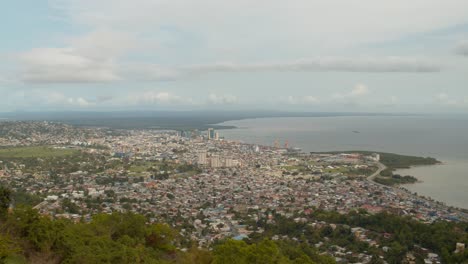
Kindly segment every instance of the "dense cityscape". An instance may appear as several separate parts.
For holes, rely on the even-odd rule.
[[[150,223],[167,222],[183,236],[180,249],[194,241],[199,248],[209,248],[218,241],[229,238],[236,240],[248,239],[264,232],[264,226],[258,223],[275,224],[278,216],[319,229],[329,225],[336,230],[337,224],[306,217],[316,212],[336,212],[343,215],[358,211],[376,214],[385,212],[400,216],[406,216],[427,224],[439,221],[463,222],[468,220],[467,211],[450,207],[438,202],[411,193],[400,187],[390,187],[372,181],[386,167],[381,162],[381,155],[377,153],[304,153],[299,149],[286,146],[262,146],[225,140],[213,128],[206,131],[113,130],[105,128],[83,128],[49,122],[1,122],[0,127],[0,183],[16,192],[28,194],[34,198],[32,206],[42,214],[55,219],[69,219],[76,222],[89,221],[98,213],[131,212],[146,216]],[[333,257],[338,263],[370,263],[372,255],[329,243],[326,237],[314,245],[319,251]],[[390,250],[388,246],[381,246],[380,240],[392,234],[374,232],[358,226],[348,227],[356,239],[383,252]],[[440,263],[440,255],[421,247],[425,263]],[[408,264],[413,262],[415,252],[409,252],[404,256]],[[273,235],[270,239],[299,239],[295,237]],[[456,249],[463,252],[464,244],[460,240]],[[14,198],[9,208],[14,210],[15,202]]]

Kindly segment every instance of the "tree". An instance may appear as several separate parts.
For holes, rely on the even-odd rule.
[[[10,237],[0,234],[0,263],[4,263],[5,259],[10,256],[14,255],[20,252],[20,250],[17,246],[16,244]]]
[[[153,224],[147,228],[145,236],[146,245],[152,248],[157,250],[168,251],[175,251],[174,241],[176,237],[176,233],[169,225],[165,224]]]
[[[7,215],[9,206],[10,206],[11,200],[11,190],[3,186],[0,186],[0,218],[3,218]]]

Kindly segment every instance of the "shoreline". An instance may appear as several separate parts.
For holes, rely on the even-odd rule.
[[[390,188],[397,192],[404,192],[408,195],[422,199],[426,200],[427,202],[436,204],[438,206],[444,206],[464,213],[468,213],[468,208],[464,208],[452,205],[450,205],[445,202],[437,200],[435,198],[428,196],[423,196],[411,191],[404,187],[406,185],[413,185],[424,182],[414,176],[411,177],[417,178],[417,182],[411,183],[399,184],[395,184],[394,186],[382,184],[375,181],[374,179],[379,176],[381,172],[388,168],[388,166],[384,165],[381,161],[377,162],[378,170],[371,175],[365,179],[384,188]],[[436,159],[431,157],[424,157],[408,155],[403,155],[395,153],[388,152],[368,151],[356,151],[348,150],[346,151],[330,151],[308,152],[301,151],[302,153],[317,154],[321,153],[325,154],[342,153],[374,153],[395,155],[405,157],[426,158],[430,158],[435,160],[435,164],[424,164],[410,165],[409,167],[401,168],[397,168],[393,170],[405,170],[418,167],[428,167],[438,165],[445,165],[448,163]],[[242,142],[239,138],[235,140]],[[251,143],[243,142],[249,144],[254,144],[256,143]]]

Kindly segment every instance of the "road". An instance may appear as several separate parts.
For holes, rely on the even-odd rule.
[[[375,178],[380,175],[381,172],[387,168],[385,165],[379,162],[377,163],[378,169],[375,173],[374,173],[368,177],[367,176],[367,180],[373,183],[381,186],[384,187],[388,188],[389,186],[378,183],[374,181]]]

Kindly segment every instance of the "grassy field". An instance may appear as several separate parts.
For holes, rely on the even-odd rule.
[[[72,149],[57,149],[52,147],[46,146],[34,146],[32,147],[24,147],[4,148],[0,149],[0,158],[40,158],[59,157],[64,156],[71,155],[78,152],[78,150]]]

